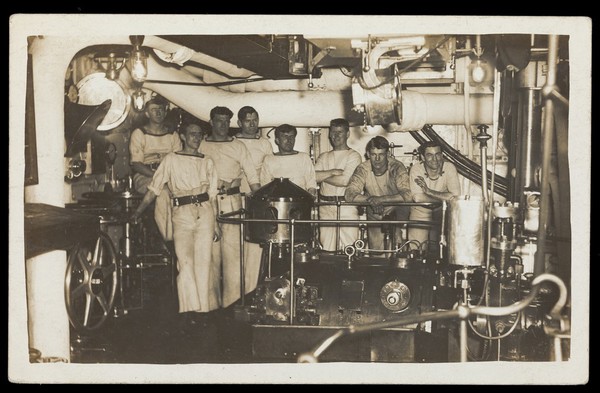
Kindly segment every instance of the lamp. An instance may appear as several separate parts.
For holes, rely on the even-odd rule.
[[[471,74],[472,80],[476,83],[480,83],[484,81],[486,77],[486,70],[482,64],[482,61],[479,57],[473,65],[472,64]]]
[[[476,59],[475,63],[472,63],[470,67],[472,81],[477,84],[482,83],[486,78],[487,71],[485,66],[486,62],[481,60],[481,57],[485,51],[481,45],[481,36],[477,34],[476,39],[476,44],[473,49]]]
[[[101,69],[105,72],[106,78],[110,80],[114,80],[118,79],[120,71],[125,64],[125,58],[119,56],[114,52],[110,52],[107,57],[102,57],[96,56],[95,59],[99,65]]]
[[[130,36],[130,39],[134,47],[129,59],[130,63],[130,69],[133,80],[137,82],[142,83],[146,80],[147,76],[147,56],[144,51],[141,50],[141,46],[144,40],[144,36],[139,36]]]
[[[140,88],[139,88],[132,94],[132,98],[134,110],[138,111],[139,112],[143,111],[145,107],[145,92]]]

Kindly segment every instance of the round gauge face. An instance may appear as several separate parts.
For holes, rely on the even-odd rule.
[[[115,144],[113,143],[109,143],[107,147],[105,152],[107,161],[112,164],[115,162],[117,155],[117,149]]]
[[[131,98],[119,82],[107,79],[103,72],[88,75],[79,81],[77,87],[79,94],[78,104],[94,106],[99,105],[107,99],[111,99],[111,105],[108,112],[100,124],[97,128],[98,131],[107,131],[115,128],[121,124],[126,118],[129,112],[131,102]]]
[[[527,195],[527,201],[526,199],[527,205],[528,207],[535,208],[539,208],[540,206],[540,198],[539,194],[532,194],[534,193]]]
[[[384,307],[392,312],[401,312],[407,309],[410,303],[411,297],[411,292],[408,286],[400,281],[395,280],[387,283],[383,286],[380,292],[380,299]]]

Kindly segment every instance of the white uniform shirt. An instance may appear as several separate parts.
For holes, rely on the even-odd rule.
[[[361,155],[356,150],[351,149],[337,151],[333,150],[321,154],[318,159],[315,165],[315,170],[318,171],[334,169],[341,169],[345,172],[342,175],[346,183],[347,183],[356,168],[362,161]],[[321,195],[330,196],[344,196],[345,191],[345,187],[338,187],[322,181],[321,186]]]
[[[306,190],[317,187],[315,171],[314,166],[310,157],[307,153],[299,152],[297,154],[283,155],[274,155],[265,157],[261,173],[261,184],[264,185],[276,178],[288,178],[295,184]]]

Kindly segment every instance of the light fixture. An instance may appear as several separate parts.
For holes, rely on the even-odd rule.
[[[473,82],[478,83],[480,83],[484,81],[486,77],[486,70],[482,64],[482,60],[478,58],[474,64],[472,66],[471,75]]]
[[[141,46],[145,36],[139,36],[129,36],[134,46],[134,48],[131,54],[129,59],[130,63],[130,70],[133,80],[137,82],[142,83],[147,79],[147,56],[144,51],[141,50]]]
[[[485,51],[481,45],[481,36],[477,34],[476,39],[476,44],[474,48],[473,47],[473,52],[476,57],[476,61],[471,64],[470,68],[472,81],[477,84],[482,83],[486,78],[487,74],[485,65],[485,61],[481,61],[481,57]]]
[[[94,58],[100,67],[105,73],[106,78],[110,80],[117,80],[119,76],[120,71],[125,64],[125,57],[119,56],[114,52],[110,52],[107,57],[103,57],[97,56]]]
[[[143,111],[145,107],[145,92],[140,88],[139,88],[132,94],[132,98],[134,110],[138,111],[139,112]]]

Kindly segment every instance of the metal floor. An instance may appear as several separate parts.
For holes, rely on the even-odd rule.
[[[72,329],[71,336],[71,363],[116,363],[161,364],[228,363],[246,363],[255,362],[251,355],[251,330],[249,325],[233,320],[233,309],[219,309],[197,318],[194,324],[183,321],[182,314],[177,313],[177,302],[176,295],[166,295],[141,309],[130,311],[125,315],[109,317],[99,329],[93,332],[80,333]]]

